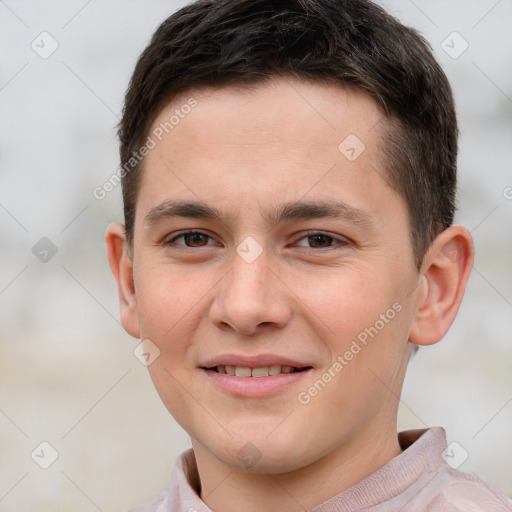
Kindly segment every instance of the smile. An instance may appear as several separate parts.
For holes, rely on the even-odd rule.
[[[219,365],[219,366],[201,369],[209,380],[212,385],[220,390],[229,394],[241,397],[250,397],[255,398],[269,396],[286,389],[301,380],[312,371],[312,367],[297,368],[287,365],[283,366],[275,365],[264,367],[257,367],[253,368],[249,367],[226,365]]]
[[[207,369],[223,374],[234,375],[240,377],[256,377],[256,378],[272,376],[273,375],[278,375],[282,373],[287,374],[303,371],[310,367],[298,368],[287,365],[274,365],[270,366],[253,368],[249,367],[228,365],[221,365]]]

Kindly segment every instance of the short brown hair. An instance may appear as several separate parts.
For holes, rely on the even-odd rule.
[[[410,218],[412,244],[418,269],[426,250],[436,235],[452,223],[455,209],[457,141],[458,131],[451,87],[425,39],[414,30],[403,25],[370,0],[199,0],[177,11],[159,26],[137,63],[127,91],[119,130],[121,163],[127,162],[144,142],[152,123],[162,108],[176,95],[197,87],[218,87],[264,83],[274,77],[291,77],[326,84],[357,87],[373,97],[386,113],[384,153],[388,182],[406,202]],[[132,242],[137,194],[142,166],[138,162],[132,170],[122,175],[125,227],[128,244]]]

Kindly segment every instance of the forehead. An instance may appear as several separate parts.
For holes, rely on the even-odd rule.
[[[381,168],[379,145],[381,126],[384,116],[376,102],[367,94],[358,89],[281,79],[277,79],[257,86],[193,90],[175,97],[158,114],[149,131],[156,146],[144,159],[144,169],[172,162],[176,165],[198,168],[221,169],[242,173],[256,163],[261,173],[267,167],[286,162],[300,164],[300,168],[325,165],[330,166],[337,162],[345,166],[355,167],[355,157],[360,153],[365,162]],[[283,176],[292,169],[283,164],[280,171]]]
[[[218,89],[204,88],[183,93],[173,99],[160,111],[151,127],[150,132],[160,131],[161,138],[169,139],[180,137],[180,141],[203,146],[219,144],[234,144],[252,148],[264,144],[267,149],[273,144],[296,142],[321,145],[336,150],[340,140],[350,133],[356,133],[369,145],[379,132],[375,128],[385,116],[374,99],[359,89],[279,78],[261,84],[246,86],[230,86]]]

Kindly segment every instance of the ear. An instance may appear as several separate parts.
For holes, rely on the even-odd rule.
[[[458,311],[469,275],[472,268],[474,256],[474,248],[472,239],[468,230],[461,226],[451,226],[438,235],[427,252],[423,262],[421,272],[423,280],[418,295],[418,302],[415,318],[409,336],[409,342],[418,345],[430,345],[436,343],[442,339],[453,322]]]
[[[112,223],[107,228],[105,236],[110,267],[117,282],[120,304],[122,325],[129,334],[136,338],[140,338],[137,303],[133,277],[133,267],[132,258],[129,254],[124,227],[121,223]]]

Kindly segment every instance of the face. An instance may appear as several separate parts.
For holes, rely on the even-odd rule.
[[[404,200],[385,183],[380,131],[384,119],[375,101],[361,92],[282,79],[248,90],[229,88],[191,92],[170,102],[160,113],[149,133],[157,143],[146,157],[137,201],[133,245],[133,306],[123,317],[128,330],[146,341],[157,356],[148,369],[165,406],[191,437],[195,447],[232,467],[275,474],[303,467],[365,434],[395,427],[396,405],[410,346],[407,342],[418,299],[418,280],[410,240],[410,227]],[[167,134],[160,128],[178,114]],[[236,375],[224,374],[225,366],[235,366]],[[197,103],[193,108],[183,108],[192,96]],[[252,468],[247,454],[259,462]],[[288,373],[287,365],[302,370]]]

